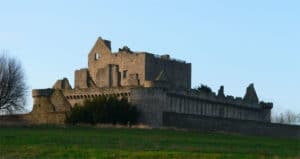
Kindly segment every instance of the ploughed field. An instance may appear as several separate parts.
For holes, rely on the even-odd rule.
[[[192,131],[183,131],[155,129],[138,129],[116,128],[69,127],[60,127],[39,126],[35,127],[4,127],[0,128],[0,159],[11,158],[34,158],[38,159],[49,158],[78,158],[82,159],[86,158],[90,159],[99,158],[139,158],[143,159],[151,158],[155,159],[160,158],[192,159],[207,158],[216,159],[220,158],[237,159],[255,159],[259,158],[264,159],[270,158],[274,159],[285,158],[300,158],[300,140],[292,139],[275,138],[265,137],[256,137],[227,134],[198,132]]]

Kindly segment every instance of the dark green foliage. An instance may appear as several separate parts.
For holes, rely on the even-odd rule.
[[[137,108],[129,103],[128,103],[127,99],[124,98],[120,100],[115,97],[109,97],[101,96],[90,100],[85,100],[83,104],[81,105],[76,104],[73,108],[72,108],[70,113],[66,115],[66,123],[74,124],[79,123],[85,123],[94,124],[98,123],[115,124],[134,124],[137,122],[138,114]]]
[[[269,103],[262,101],[261,100],[260,105],[266,108],[269,108],[267,107],[272,108],[273,107],[273,103]]]
[[[208,94],[212,93],[212,89],[206,85],[201,84],[201,86],[199,86],[195,89],[199,92],[203,92]]]

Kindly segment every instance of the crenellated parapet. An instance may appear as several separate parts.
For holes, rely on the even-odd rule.
[[[33,89],[32,92],[32,96],[33,98],[40,97],[47,97],[51,96],[52,92],[53,94],[54,89],[49,88],[47,89]]]
[[[229,95],[225,95],[224,90],[224,86],[221,86],[217,94],[210,89],[209,87],[202,89],[193,89],[185,93],[187,96],[195,98],[199,98],[204,100],[208,100],[212,102],[227,104],[232,105],[239,107],[257,108],[260,109],[272,109],[273,105],[273,103],[267,103],[263,101],[260,102],[253,84],[252,83],[247,87],[246,92],[244,98],[240,97],[236,97]]]

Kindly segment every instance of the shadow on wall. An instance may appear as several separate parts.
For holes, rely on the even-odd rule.
[[[190,129],[205,131],[215,131],[231,133],[237,133],[247,135],[253,135],[268,136],[279,137],[296,138],[300,139],[300,126],[296,126],[279,124],[274,124],[266,122],[260,122],[243,120],[229,119],[214,117],[201,116],[197,115],[183,114],[168,112],[163,112],[163,126]]]

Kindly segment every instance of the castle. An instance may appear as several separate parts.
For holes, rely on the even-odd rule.
[[[270,115],[273,104],[259,101],[253,84],[249,85],[243,98],[224,95],[224,88],[222,85],[217,94],[211,91],[191,89],[191,64],[180,60],[174,59],[167,55],[160,56],[145,52],[135,52],[126,47],[121,48],[116,52],[112,52],[111,47],[111,42],[100,37],[97,40],[88,55],[88,68],[83,68],[75,71],[75,84],[73,89],[66,78],[56,81],[53,88],[45,89],[36,89],[32,90],[32,94],[34,101],[34,106],[30,116],[38,123],[64,123],[65,114],[77,103],[80,103],[87,99],[91,99],[101,95],[108,96],[114,96],[119,98],[126,97],[130,103],[136,105],[141,114],[138,122],[156,127],[164,126],[164,117],[169,113],[184,114],[189,114],[198,117],[208,117],[226,119],[232,119],[265,122],[270,122]]]

